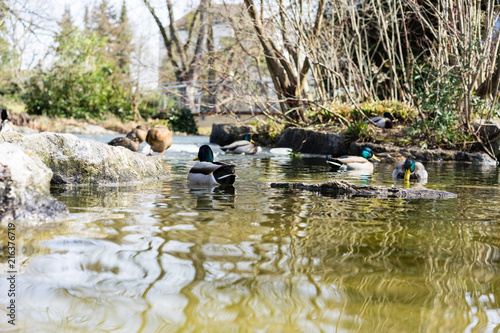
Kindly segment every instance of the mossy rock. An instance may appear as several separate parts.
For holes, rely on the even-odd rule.
[[[0,221],[18,220],[33,220],[40,221],[48,218],[52,218],[67,212],[66,206],[55,199],[50,195],[50,183],[53,173],[40,159],[27,153],[18,145],[6,142],[0,142]]]
[[[133,152],[125,148],[112,146],[89,139],[79,138],[71,134],[62,134],[46,132],[38,134],[16,137],[11,141],[23,147],[26,152],[38,156],[53,172],[51,183],[55,185],[77,184],[110,184],[142,181],[152,179],[159,179],[168,177],[169,173],[162,159]]]

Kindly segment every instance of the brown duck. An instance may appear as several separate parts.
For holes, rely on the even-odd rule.
[[[129,136],[130,132],[126,137],[119,137],[114,139],[109,142],[108,141],[108,145],[115,146],[119,146],[127,148],[131,150],[132,151],[136,152],[139,150],[141,141],[140,140],[137,136],[133,135]]]
[[[149,128],[145,125],[138,125],[138,126],[130,131],[126,136],[131,139],[132,139],[135,137],[139,139],[141,143],[146,140],[147,135]]]
[[[172,144],[172,132],[165,127],[156,127],[149,130],[146,137],[146,142],[150,145],[151,149],[148,155],[149,157],[151,154],[151,150],[162,154],[159,156],[163,156],[164,151],[169,148]]]

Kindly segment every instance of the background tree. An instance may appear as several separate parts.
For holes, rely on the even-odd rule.
[[[301,108],[302,100],[307,99],[309,88],[307,79],[311,65],[310,60],[304,49],[306,42],[314,47],[318,45],[317,40],[323,25],[323,16],[325,5],[325,0],[313,1],[293,0],[286,4],[280,0],[273,4],[269,2],[261,2],[259,9],[252,0],[245,0],[244,2],[266,57],[266,63],[281,103],[281,109],[286,118],[289,114],[292,119],[302,122],[306,119]],[[275,23],[270,30],[261,14],[266,10],[277,15],[271,15],[266,21]]]
[[[155,21],[159,29],[164,45],[166,49],[168,62],[173,70],[176,81],[181,82],[186,82],[187,86],[184,98],[186,98],[193,110],[195,105],[194,100],[196,92],[195,84],[200,77],[202,69],[204,57],[207,50],[207,40],[209,35],[208,14],[209,8],[211,4],[211,0],[201,0],[200,3],[193,16],[189,26],[189,35],[185,43],[181,39],[174,18],[172,4],[171,0],[166,0],[169,21],[166,25],[161,21],[154,8],[148,0],[144,0],[144,2]]]
[[[50,29],[50,21],[47,19],[48,5],[44,0],[0,0],[0,55],[1,59],[0,78],[1,87],[0,90],[2,99],[17,99],[19,93],[24,92],[24,82],[28,73],[27,69],[33,68],[44,55],[44,52],[38,49],[33,49],[32,45],[39,40],[38,36],[47,33]]]
[[[23,95],[28,111],[34,114],[45,114],[51,116],[60,116],[80,118],[104,118],[108,113],[112,113],[123,119],[133,117],[133,111],[130,105],[130,97],[126,84],[121,80],[121,76],[115,74],[115,69],[119,67],[117,59],[110,56],[107,46],[109,42],[108,38],[99,36],[96,32],[90,34],[81,31],[73,26],[69,9],[66,10],[60,23],[61,30],[55,37],[54,55],[55,59],[51,67],[46,70],[39,68],[32,76],[27,86],[27,93]]]

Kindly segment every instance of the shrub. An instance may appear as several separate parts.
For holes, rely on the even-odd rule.
[[[174,107],[167,110],[167,118],[170,126],[173,130],[177,132],[181,132],[189,134],[198,134],[198,130],[193,114],[189,108],[181,107]]]

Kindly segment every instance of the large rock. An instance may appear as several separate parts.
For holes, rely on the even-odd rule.
[[[53,172],[51,183],[55,185],[64,184],[107,184],[129,182],[134,182],[152,179],[161,179],[169,176],[169,172],[161,159],[133,152],[125,148],[112,146],[89,139],[79,138],[71,134],[60,134],[47,132],[25,136],[15,136],[9,140],[23,147],[25,151],[37,155]]]
[[[345,154],[348,148],[348,143],[345,142],[345,136],[341,134],[325,132],[319,132],[297,128],[287,128],[281,136],[276,146],[277,147],[282,147],[291,148],[297,152],[309,154],[315,154],[339,156]]]
[[[488,155],[484,153],[471,153],[454,150],[445,150],[437,148],[435,149],[422,149],[418,147],[400,147],[390,143],[386,144],[366,143],[355,142],[350,145],[348,154],[353,155],[359,155],[363,147],[369,147],[374,151],[376,155],[383,152],[395,155],[399,155],[403,156],[402,160],[406,157],[411,156],[417,160],[422,162],[431,161],[447,161],[468,162],[490,164],[494,164],[497,162]]]
[[[50,194],[50,183],[53,173],[40,159],[35,156],[29,156],[20,146],[5,142],[0,142],[0,222],[11,220],[15,220],[34,219],[38,220],[55,217],[59,214],[67,212],[66,206],[53,198]]]
[[[496,156],[497,160],[500,160],[500,122],[492,120],[489,124],[473,124],[476,130],[483,138],[487,146],[491,147],[492,153]]]
[[[371,185],[357,185],[351,184],[345,181],[340,181],[332,180],[324,183],[316,184],[292,183],[271,183],[271,188],[279,188],[289,190],[304,190],[333,195],[336,197],[349,198],[363,197],[364,198],[400,198],[415,199],[419,198],[426,199],[444,199],[457,198],[456,194],[444,191],[433,190],[422,187],[414,187],[406,189],[394,187],[379,186]]]
[[[227,145],[237,140],[242,140],[245,134],[256,134],[252,127],[248,126],[237,125],[231,124],[215,124],[215,122],[212,126],[212,131],[210,137],[210,143],[215,143],[221,146]]]

